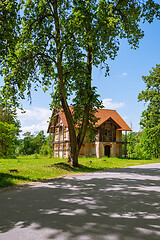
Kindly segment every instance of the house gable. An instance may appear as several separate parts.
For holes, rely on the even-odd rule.
[[[120,128],[120,127],[111,117],[103,123],[98,127],[99,129],[99,141],[102,142],[115,142],[116,140],[116,130]]]
[[[116,111],[116,110],[101,109],[97,109],[97,113],[96,111],[95,116],[99,119],[97,123],[96,124],[97,127],[104,123],[104,122],[110,118],[118,125],[119,125],[119,129],[117,130],[126,131],[132,131],[131,129],[121,117]]]

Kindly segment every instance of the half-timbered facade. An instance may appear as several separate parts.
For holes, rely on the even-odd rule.
[[[96,129],[95,135],[96,133],[95,141],[88,141],[85,139],[82,145],[79,156],[91,156],[95,157],[100,158],[104,156],[109,156],[118,157],[122,156],[122,143],[125,147],[125,155],[126,153],[126,142],[122,142],[122,131],[131,131],[130,127],[126,123],[115,110],[99,109],[95,115],[99,119],[96,125]],[[54,153],[54,157],[68,158],[70,149],[69,133],[68,129],[68,125],[63,111],[57,112],[55,109],[52,114],[50,124],[49,122],[48,132],[50,136],[50,143],[53,149]]]

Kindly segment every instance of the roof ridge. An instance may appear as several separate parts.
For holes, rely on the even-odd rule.
[[[117,111],[114,109],[108,109],[105,108],[101,109],[98,110],[106,110],[109,111],[107,110],[112,111]]]
[[[131,129],[124,120],[119,114],[116,110],[111,109],[107,109],[103,108],[101,109],[97,109],[96,113],[95,111],[95,116],[99,118],[98,122],[96,124],[97,128],[99,126],[110,118],[117,123],[120,127],[121,128],[117,130],[121,130],[132,131]],[[60,117],[61,118],[64,125],[64,126],[68,126],[68,125],[63,109],[60,109],[59,113]],[[71,106],[70,109],[72,108]]]

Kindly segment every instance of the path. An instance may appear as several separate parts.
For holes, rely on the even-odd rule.
[[[128,168],[114,169],[104,172],[99,172],[57,179],[50,182],[37,185],[26,188],[2,192],[0,194],[0,240],[47,240],[51,239],[58,240],[68,240],[72,239],[77,240],[160,240],[160,163],[133,167]]]

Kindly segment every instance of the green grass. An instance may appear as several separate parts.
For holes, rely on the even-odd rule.
[[[52,158],[36,156],[26,156],[22,157],[18,157],[17,159],[0,159],[0,188],[29,182],[40,181],[47,179],[61,177],[70,174],[77,173],[90,172],[108,169],[111,168],[118,168],[130,166],[160,162],[160,159],[144,160],[134,159],[112,158],[103,158],[99,159],[93,158],[79,158],[79,162],[80,166],[79,168],[74,168],[68,165],[66,159]]]

